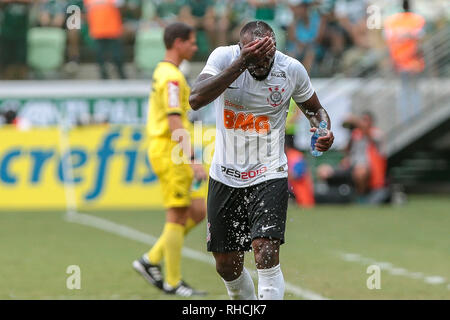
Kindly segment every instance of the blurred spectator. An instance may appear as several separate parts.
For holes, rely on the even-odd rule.
[[[385,22],[385,35],[391,58],[394,68],[400,75],[401,83],[398,99],[398,110],[400,118],[404,123],[412,117],[418,114],[421,108],[421,99],[420,90],[418,86],[418,79],[425,67],[425,62],[420,47],[420,43],[424,35],[425,21],[423,17],[410,11],[410,5],[408,0],[403,0],[403,8],[404,12],[395,14],[387,18]]]
[[[41,3],[39,7],[39,26],[44,27],[53,27],[62,28],[64,24],[65,20],[66,10],[66,2],[59,0],[40,0]]]
[[[329,185],[335,181],[347,181],[353,183],[360,200],[373,196],[378,191],[383,189],[386,184],[386,159],[383,152],[384,136],[382,132],[374,126],[374,120],[373,115],[369,112],[364,112],[361,117],[353,116],[348,117],[344,122],[344,127],[352,130],[350,140],[346,149],[346,157],[341,161],[340,168],[335,169],[328,165],[320,165],[317,169],[318,179],[326,181]]]
[[[288,28],[288,37],[289,41],[287,50],[288,54],[301,61],[307,71],[311,72],[317,60],[321,58],[323,50],[320,44],[319,34],[321,22],[321,18],[319,13],[316,9],[312,7],[313,1],[311,0],[290,0],[291,8],[294,14],[294,20]]]
[[[68,62],[65,67],[66,71],[70,74],[72,74],[76,72],[78,68],[80,61],[81,37],[81,30],[77,29],[67,29],[67,48]],[[66,14],[65,19],[66,21],[73,12],[67,12],[70,7],[75,6],[79,8],[81,15],[81,24],[85,21],[83,12],[84,10],[83,0],[67,0],[67,5],[65,9]],[[83,28],[82,24],[80,27]]]
[[[224,34],[226,38],[224,39],[226,45],[239,43],[240,37],[240,31],[245,24],[251,20],[251,16],[250,12],[251,8],[247,0],[230,0],[226,2],[225,12],[220,16],[219,24],[221,25],[220,30],[226,30]]]
[[[106,55],[111,54],[118,73],[121,79],[125,79],[126,77],[123,67],[123,46],[120,39],[123,32],[123,27],[120,9],[119,9],[123,4],[123,0],[84,0],[84,6],[86,9],[90,36],[96,41],[97,51],[97,61],[99,65],[102,79],[108,79],[109,78],[106,66]]]
[[[210,51],[212,47],[216,47],[217,39],[216,16],[214,4],[215,6],[214,0],[185,0],[179,14],[179,20],[195,28],[197,32],[197,38],[201,36],[204,31],[207,37],[208,43],[208,51]],[[200,46],[201,44],[199,42],[199,50],[201,50]]]
[[[323,0],[318,9],[321,15],[321,21],[319,33],[319,40],[324,48],[324,53],[323,62],[320,70],[320,74],[325,75],[332,75],[336,72],[343,53],[346,47],[345,32],[338,20],[335,14],[335,5],[334,7],[335,0]]]
[[[335,15],[340,26],[344,30],[344,34],[346,39],[346,49],[342,57],[340,69],[348,71],[355,65],[357,65],[364,59],[368,52],[370,46],[369,41],[367,25],[367,12],[368,0],[336,0],[335,5]]]
[[[275,20],[276,7],[277,5],[278,0],[248,0],[248,2],[254,9],[254,20],[262,20],[270,24]]]
[[[27,78],[27,40],[29,12],[33,0],[0,0],[0,71],[2,79],[18,80]]]
[[[301,114],[296,104],[293,99],[291,99],[289,111],[286,121],[285,149],[288,162],[288,179],[289,189],[292,193],[298,206],[309,208],[315,205],[313,181],[305,159],[302,152],[295,148],[294,140],[296,129],[297,120]]]
[[[335,14],[340,24],[348,34],[351,39],[353,44],[361,48],[368,48],[367,35],[367,25],[366,21],[367,11],[367,0],[336,0],[335,5]]]
[[[183,5],[183,0],[154,0],[155,10],[155,19],[161,28],[165,28],[168,25],[178,20],[178,16]]]
[[[135,34],[139,28],[141,19],[142,11],[142,4],[143,0],[121,0],[125,3],[121,8],[122,15],[123,21],[123,26],[124,32],[123,37],[127,44],[133,44],[135,39]]]

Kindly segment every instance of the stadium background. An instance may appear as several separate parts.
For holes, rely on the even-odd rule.
[[[159,186],[146,157],[145,123],[151,71],[162,56],[161,25],[179,17],[163,11],[165,1],[123,1],[124,33],[122,37],[124,69],[128,79],[119,79],[111,63],[106,66],[112,79],[101,81],[95,58],[95,40],[89,36],[89,26],[83,14],[76,38],[62,26],[49,28],[42,23],[40,15],[47,10],[53,15],[63,11],[65,20],[73,15],[65,10],[69,5],[79,5],[82,13],[86,12],[80,1],[37,1],[27,8],[27,68],[25,73],[8,74],[6,65],[2,65],[2,80],[0,84],[0,182],[0,299],[168,299],[136,277],[130,263],[152,244],[158,236],[164,220]],[[305,151],[307,162],[316,180],[314,168],[323,163],[337,164],[350,133],[341,126],[346,115],[369,110],[375,114],[378,126],[385,132],[389,180],[397,190],[390,204],[370,206],[353,203],[342,205],[318,204],[314,209],[302,209],[291,202],[288,214],[287,244],[282,248],[283,270],[287,282],[286,299],[450,299],[450,218],[448,214],[450,182],[450,55],[450,10],[448,1],[412,1],[413,11],[422,14],[427,22],[423,48],[427,64],[418,85],[424,103],[419,113],[405,122],[395,112],[401,80],[392,69],[383,36],[383,21],[391,14],[400,10],[399,1],[311,1],[311,10],[318,10],[323,18],[343,2],[356,8],[364,2],[365,8],[379,9],[381,25],[365,30],[366,46],[348,39],[344,48],[336,56],[326,44],[320,49],[325,53],[310,66],[312,81],[323,104],[331,115],[336,140],[333,149],[320,158],[314,159]],[[205,1],[214,11],[217,21],[228,18],[226,43],[232,43],[232,27],[237,27],[236,19],[250,19],[269,13],[270,23],[276,31],[279,50],[289,51],[288,29],[293,17],[292,6],[302,1],[277,1],[271,10],[260,10],[256,4],[245,1]],[[211,256],[205,252],[205,226],[199,226],[186,241],[183,263],[186,277],[194,286],[210,291],[209,299],[226,299],[225,290],[215,272]],[[208,36],[207,27],[202,25],[198,30],[199,52],[193,61],[181,67],[191,83],[199,73],[215,43]],[[302,117],[297,121],[296,145],[306,151],[309,144],[308,123]],[[68,265],[81,266],[81,290],[69,290],[66,285]],[[193,120],[202,120],[202,133],[214,125],[214,109],[210,106],[190,115]],[[381,266],[381,289],[369,290],[366,284],[370,264]],[[5,29],[5,7],[1,7],[1,31]],[[16,116],[12,124],[7,124],[8,111]],[[255,270],[252,258],[247,257],[248,268]],[[192,5],[186,0],[179,7]],[[201,141],[205,147],[212,141]],[[102,272],[107,264],[109,273]]]

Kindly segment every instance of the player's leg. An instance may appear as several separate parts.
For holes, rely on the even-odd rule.
[[[363,195],[367,192],[369,188],[369,184],[370,172],[368,166],[362,164],[358,164],[356,165],[355,165],[352,171],[352,176],[354,184],[355,184],[356,190],[359,195]]]
[[[224,253],[218,252],[213,252],[216,263],[216,269],[218,273],[222,278],[229,296],[233,300],[256,300],[255,290],[253,281],[247,269],[243,267],[244,261],[244,251],[236,251],[234,252],[228,252]]]
[[[254,285],[249,273],[243,266],[244,260],[244,251],[249,251],[251,242],[246,206],[244,189],[233,188],[223,184],[210,178],[209,185],[207,208],[208,219],[207,226],[207,250],[213,253],[216,263],[216,270],[223,280],[229,295],[231,299],[237,299],[256,300]]]
[[[181,274],[181,258],[182,248],[184,241],[184,235],[185,225],[188,215],[188,207],[168,208],[166,219],[166,222],[163,233],[160,238],[163,238],[162,244],[162,248],[164,259],[165,282],[172,288],[177,286],[180,282],[182,277]]]
[[[206,191],[206,185],[197,190],[192,192],[191,195],[192,199],[188,211],[188,216],[185,223],[184,235],[186,235],[197,225],[205,218],[206,214],[206,205],[205,200],[207,189]],[[157,264],[162,260],[163,256],[163,252],[162,239],[160,238],[157,242],[152,248],[151,253],[152,251],[151,257],[148,258],[152,261],[158,261]]]
[[[184,231],[186,222],[188,215],[188,209],[191,205],[190,188],[193,174],[189,166],[184,164],[174,165],[168,157],[159,157],[155,159],[150,156],[150,160],[155,173],[158,176],[162,191],[164,205],[167,209],[165,226],[158,240],[148,253],[144,255],[141,259],[133,263],[134,268],[146,278],[151,283],[169,293],[176,293],[176,289],[181,285],[181,253],[184,240]],[[160,266],[163,260],[165,269],[165,289],[160,270]],[[187,295],[193,292],[188,290],[181,290]]]
[[[263,300],[279,300],[283,299],[285,286],[282,272],[280,266],[279,256],[280,246],[284,242],[284,238],[288,199],[288,191],[287,178],[275,179],[266,181],[252,188],[249,195],[249,200],[252,205],[249,209],[250,215],[250,220],[252,221],[251,230],[252,245],[258,273],[258,299]]]
[[[195,190],[192,190],[191,195],[191,205],[189,208],[189,212],[187,220],[185,226],[185,235],[189,233],[191,229],[200,223],[205,219],[207,210],[206,205],[206,201],[205,201],[207,193],[207,188],[208,186],[206,182],[202,182],[199,188]]]
[[[284,296],[284,291],[285,287],[284,278],[281,269],[279,260],[280,240],[269,239],[265,238],[258,238],[253,240],[252,245],[254,252],[255,262],[258,274],[258,300],[282,300]]]
[[[203,221],[206,215],[206,203],[204,198],[195,198],[197,199],[192,199],[191,206],[189,207],[188,214],[185,225],[185,229],[184,234],[186,235],[197,225]]]

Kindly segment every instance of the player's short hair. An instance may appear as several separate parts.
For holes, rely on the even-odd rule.
[[[249,34],[253,35],[252,36],[252,40],[258,37],[264,37],[267,33],[271,33],[271,35],[275,40],[275,34],[273,30],[270,26],[270,25],[263,21],[252,21],[243,26],[243,27],[240,32],[240,35],[241,39],[244,35]]]
[[[177,38],[181,38],[184,41],[188,40],[191,34],[194,30],[192,27],[184,23],[178,22],[176,22],[169,25],[165,28],[163,38],[166,49],[171,49],[174,43]]]

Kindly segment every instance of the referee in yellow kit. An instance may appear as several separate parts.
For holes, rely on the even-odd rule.
[[[196,35],[193,28],[185,24],[177,22],[167,26],[164,32],[164,41],[166,49],[164,60],[159,63],[154,71],[149,106],[147,129],[150,138],[149,157],[153,169],[159,180],[162,189],[164,206],[167,210],[165,226],[158,240],[151,250],[133,263],[133,267],[149,282],[168,294],[174,294],[186,297],[205,294],[192,288],[182,280],[181,271],[181,255],[184,237],[193,227],[204,219],[206,214],[206,183],[202,183],[203,187],[192,191],[192,186],[207,179],[207,175],[202,165],[195,163],[188,133],[191,125],[187,113],[190,109],[189,101],[190,89],[184,76],[178,67],[184,59],[190,60],[197,50]],[[164,277],[161,271],[161,263],[164,258]]]

